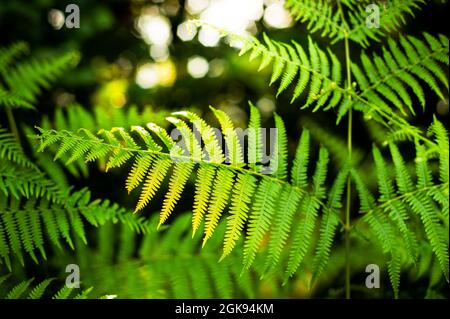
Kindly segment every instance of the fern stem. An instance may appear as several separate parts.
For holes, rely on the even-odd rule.
[[[6,112],[10,128],[12,133],[16,138],[19,143],[20,145],[21,143],[21,141],[20,136],[14,116],[10,107],[5,107]]]
[[[345,271],[345,295],[346,299],[351,299],[351,286],[350,277],[351,273],[350,264],[350,240],[351,218],[350,214],[351,210],[351,175],[349,174],[347,181],[346,196],[345,227],[345,258],[346,262]],[[348,113],[347,147],[348,151],[348,159],[351,164],[352,158],[352,141],[353,119],[353,115],[352,106],[350,106]],[[351,65],[350,52],[348,34],[349,33],[345,33],[345,52],[346,62],[347,80],[347,84],[349,92],[352,90],[351,75]],[[351,99],[351,95],[349,95],[349,99]]]
[[[351,296],[350,291],[351,282],[350,284],[350,232],[351,226],[350,222],[351,200],[351,179],[350,174],[347,179],[346,201],[345,224],[345,249],[346,267],[345,274],[346,299],[350,299]],[[348,117],[348,153],[349,159],[351,162],[352,148],[352,110],[350,107]]]

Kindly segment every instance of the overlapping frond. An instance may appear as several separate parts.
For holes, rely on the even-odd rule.
[[[165,111],[157,111],[147,108],[143,111],[139,111],[137,107],[133,106],[121,109],[114,108],[110,109],[106,112],[100,107],[94,108],[93,113],[89,112],[80,105],[75,104],[64,108],[57,108],[52,121],[49,117],[44,116],[39,126],[46,129],[67,130],[76,130],[83,128],[93,131],[104,129],[110,129],[114,127],[130,127],[134,125],[139,130],[138,126],[146,123],[148,118],[152,118],[156,123],[161,125],[165,124],[164,119],[169,113]],[[52,146],[44,153],[35,152],[36,161],[43,170],[56,181],[60,181],[64,184],[65,177],[61,170],[62,168],[59,162],[55,162],[51,156],[57,154],[59,148]],[[66,154],[59,154],[58,158],[63,162],[67,162],[70,160],[71,165],[65,165],[65,169],[74,176],[79,177],[87,177],[89,173],[87,163],[80,159],[76,159],[72,158]],[[90,156],[88,162],[99,159],[98,163],[99,169],[104,169],[107,163],[101,159],[104,157],[96,158]],[[107,152],[108,150],[99,146],[92,154],[98,155],[102,151]],[[26,128],[27,135],[32,137],[32,129]],[[30,143],[33,147],[35,143]]]
[[[416,143],[415,174],[415,182],[396,144],[390,143],[389,147],[395,171],[393,175],[387,168],[386,161],[380,150],[374,146],[373,151],[378,182],[379,194],[378,199],[370,192],[357,171],[352,170],[352,176],[357,188],[360,200],[361,210],[365,214],[362,220],[367,222],[373,230],[383,251],[391,256],[391,260],[388,265],[389,274],[395,294],[398,295],[401,266],[407,263],[416,263],[419,247],[417,236],[417,229],[412,229],[413,225],[420,223],[426,237],[437,260],[443,274],[448,279],[448,236],[444,235],[448,232],[448,177],[435,182],[433,171],[429,163],[433,158],[432,154],[428,153],[423,145]],[[431,128],[439,127],[444,156],[448,151],[448,140],[444,140],[448,133],[436,119]],[[444,171],[448,168],[448,163],[439,159]],[[402,256],[405,251],[406,260]]]
[[[307,27],[310,32],[320,32],[320,36],[326,36],[333,39],[336,41],[343,38],[347,29],[344,23],[342,13],[338,10],[337,1],[317,0],[286,0],[286,7],[290,12],[294,19],[302,23],[307,23]]]
[[[257,295],[258,287],[254,280],[257,272],[253,270],[241,274],[242,244],[242,238],[235,243],[237,248],[218,264],[217,259],[217,254],[222,248],[222,240],[227,228],[227,220],[222,220],[217,227],[217,236],[212,237],[206,247],[201,249],[199,244],[202,240],[203,224],[192,239],[189,232],[191,220],[191,213],[183,213],[168,226],[159,231],[144,234],[137,239],[134,232],[116,225],[107,224],[98,231],[107,235],[111,229],[120,234],[122,240],[120,245],[116,245],[108,236],[98,236],[98,245],[89,247],[85,262],[81,266],[87,271],[83,277],[83,283],[95,287],[92,293],[120,292],[119,297],[124,298],[230,298],[234,297],[253,298]],[[100,256],[105,252],[121,257],[118,262],[114,262],[112,258],[106,259]],[[159,223],[159,217],[157,213],[149,218],[149,223],[154,226]],[[173,246],[174,241],[179,244]]]
[[[335,55],[330,51],[323,51],[310,37],[308,41],[308,49],[303,48],[300,44],[295,41],[291,44],[275,41],[264,35],[264,42],[261,42],[255,38],[246,39],[239,55],[250,52],[250,61],[260,56],[260,64],[259,71],[272,63],[273,67],[270,83],[271,84],[279,80],[277,95],[284,91],[292,84],[293,88],[293,94],[291,103],[298,99],[304,92],[306,95],[306,101],[302,108],[313,106],[315,111],[321,108],[328,109],[335,107],[344,101],[344,95],[345,91],[342,87],[342,77],[341,64]]]
[[[32,59],[17,63],[12,67],[5,68],[1,73],[4,80],[8,87],[10,93],[21,98],[30,103],[34,103],[36,100],[36,96],[40,93],[43,88],[48,88],[50,84],[65,71],[69,67],[77,63],[79,59],[79,54],[74,52],[70,52],[57,57],[53,57],[48,59]]]
[[[19,56],[24,53],[28,52],[28,45],[24,42],[17,42],[12,44],[7,47],[4,47],[0,48],[0,72],[4,72],[9,65]]]
[[[10,275],[6,275],[1,277],[0,278],[0,290],[1,292],[0,299],[41,299],[45,298],[60,299],[87,299],[90,295],[93,288],[82,289],[78,288],[69,288],[65,285],[52,295],[49,291],[49,288],[55,280],[54,278],[46,279],[37,284],[32,283],[36,280],[33,278],[21,282],[12,286],[9,279]]]
[[[342,1],[345,3],[350,3],[348,14],[348,23],[349,27],[348,34],[348,38],[364,47],[368,47],[371,40],[379,42],[390,33],[401,28],[407,21],[407,17],[414,17],[414,12],[420,10],[425,1],[423,0],[402,0],[374,1]]]
[[[12,265],[11,260],[16,257],[23,264],[25,255],[30,256],[35,262],[39,263],[37,252],[46,260],[46,248],[43,240],[51,242],[55,247],[62,248],[65,244],[74,249],[74,236],[86,243],[85,223],[98,227],[111,220],[122,223],[135,231],[144,233],[151,231],[147,222],[133,215],[128,211],[106,200],[91,200],[89,191],[85,189],[79,191],[59,195],[59,203],[51,203],[47,200],[30,199],[24,202],[17,200],[9,200],[5,197],[0,197],[0,262],[5,264],[10,270]]]
[[[286,6],[295,20],[306,24],[307,29],[312,33],[317,32],[322,36],[330,38],[333,43],[342,40],[347,36],[352,41],[359,44],[363,47],[367,47],[371,41],[379,41],[391,32],[397,30],[405,24],[408,16],[414,17],[414,11],[419,10],[426,1],[420,0],[406,0],[398,1],[394,0],[382,1],[364,0],[360,1],[348,0],[331,1],[325,0],[286,0]]]
[[[420,81],[427,83],[430,87],[440,98],[444,99],[442,88],[448,89],[448,80],[442,65],[448,65],[448,38],[442,35],[434,37],[424,32],[424,40],[409,36],[400,36],[400,41],[388,40],[389,49],[385,47],[381,56],[374,54],[370,57],[364,53],[360,56],[362,68],[352,62],[352,71],[359,86],[359,96],[385,110],[389,110],[391,104],[405,115],[407,109],[415,115],[413,95],[417,97],[422,107],[425,107],[425,95]]]

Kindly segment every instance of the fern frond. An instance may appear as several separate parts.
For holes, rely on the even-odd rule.
[[[312,286],[324,270],[328,263],[331,253],[331,249],[337,227],[340,221],[338,211],[341,207],[342,197],[349,173],[350,173],[350,167],[347,162],[342,168],[335,180],[328,195],[327,204],[327,208],[321,222],[319,239],[317,245],[313,262],[313,272],[310,284]],[[315,183],[316,192],[324,192],[319,183]],[[324,173],[322,173],[322,179],[325,179]]]
[[[414,11],[419,10],[426,1],[420,0],[407,0],[401,1],[390,0],[377,3],[369,2],[359,4],[357,8],[349,8],[348,13],[349,28],[348,33],[349,39],[367,48],[371,40],[379,42],[383,37],[396,30],[406,23],[406,17],[409,16],[414,17]],[[368,4],[375,4],[378,8],[380,12],[379,21],[379,27],[368,27],[367,20],[371,11],[367,12],[366,9]]]
[[[21,282],[11,289],[11,290],[5,297],[5,299],[19,299],[26,291],[34,279],[29,279],[31,280]]]
[[[392,226],[387,219],[381,212],[376,211],[371,214],[366,214],[363,218],[371,227],[382,248],[384,252],[391,255],[391,259],[388,263],[388,270],[390,281],[394,291],[395,296],[397,297],[399,289],[400,281],[400,270],[401,262],[399,261],[400,257],[398,254],[400,250],[394,246],[396,242],[394,230]]]
[[[433,250],[436,254],[438,260],[444,275],[448,278],[449,267],[448,264],[448,243],[443,235],[443,230],[441,227],[438,216],[432,202],[429,197],[422,194],[414,194],[411,196],[407,196],[405,199],[413,211],[420,216],[421,219]],[[414,191],[414,186],[407,170],[403,159],[399,151],[395,145],[391,143],[390,148],[396,171],[397,184],[400,192],[403,193],[410,193]]]
[[[18,64],[12,69],[2,72],[4,79],[10,90],[10,92],[19,96],[32,103],[36,101],[36,95],[40,93],[41,88],[48,88],[50,83],[54,81],[58,77],[69,67],[77,63],[79,59],[78,53],[72,52],[58,57],[54,57],[50,59],[32,59]]]
[[[400,201],[393,200],[396,196],[392,182],[386,169],[386,164],[381,154],[375,146],[373,151],[377,172],[378,183],[380,186],[380,191],[381,195],[380,200],[386,201],[388,203],[386,208],[392,218],[398,226],[400,231],[403,235],[408,251],[409,257],[415,262],[417,258],[417,242],[416,237],[410,229],[407,224],[409,217],[407,213],[407,209],[404,204]],[[403,163],[401,171],[399,166],[397,176],[402,180],[401,176],[409,186],[403,189],[404,193],[410,191],[412,186]],[[399,191],[402,191],[401,187]]]
[[[33,287],[32,284],[36,279],[32,278],[27,280],[22,281],[14,286],[8,290],[5,284],[0,281],[0,288],[6,288],[6,295],[1,295],[0,299],[41,299],[45,298],[62,299],[75,298],[79,297],[83,295],[86,297],[92,292],[92,288],[87,289],[83,291],[77,296],[73,296],[72,293],[78,289],[65,287],[64,285],[58,292],[52,296],[49,287],[55,279],[54,278],[46,279],[41,282]]]
[[[236,180],[231,201],[232,205],[230,209],[230,216],[227,217],[227,230],[225,234],[224,245],[224,250],[221,259],[230,254],[243,230],[244,225],[248,217],[248,213],[250,209],[251,198],[256,187],[257,179],[249,174],[239,174]]]
[[[169,183],[169,189],[163,202],[163,206],[160,213],[160,224],[162,224],[166,221],[170,214],[173,210],[175,205],[180,198],[183,190],[194,168],[195,163],[188,162],[186,163],[176,163],[175,165],[173,174]]]
[[[308,22],[307,25],[308,30],[312,33],[316,32],[320,32],[321,36],[327,36],[335,41],[342,39],[346,30],[342,17],[335,3],[328,1],[318,0],[320,1],[309,0],[305,1],[293,0],[286,0],[286,7],[294,18],[300,22]]]
[[[411,229],[411,221],[417,219],[421,221],[425,235],[444,275],[448,279],[448,238],[445,234],[449,228],[447,219],[448,213],[448,197],[445,193],[444,189],[448,188],[448,181],[443,180],[436,184],[433,180],[433,172],[427,162],[436,155],[439,159],[439,151],[434,151],[432,146],[431,150],[416,141],[416,164],[415,170],[417,177],[417,182],[415,182],[397,146],[389,142],[389,147],[395,170],[395,182],[392,178],[382,154],[375,145],[373,151],[380,195],[377,201],[367,188],[359,174],[353,169],[352,175],[356,184],[361,204],[361,211],[365,213],[362,220],[368,222],[377,237],[377,241],[385,253],[390,255],[391,259],[388,263],[388,270],[395,295],[398,296],[399,281],[401,268],[405,262],[402,257],[402,251],[406,250],[409,261],[416,262],[418,257],[419,243],[416,232]],[[447,133],[441,125],[439,131],[445,146]],[[436,120],[430,128],[432,132],[434,125],[440,125]],[[444,158],[448,152],[445,148],[442,154]],[[399,231],[401,239],[397,235],[395,230]]]
[[[4,47],[0,48],[0,72],[4,72],[7,66],[11,64],[15,58],[16,58],[20,55],[27,52],[29,48],[28,49],[28,45],[24,42],[16,42],[7,47]]]
[[[138,186],[140,185],[152,163],[153,157],[147,154],[144,154],[137,156],[129,175],[128,176],[126,182],[126,188],[129,193]]]
[[[184,213],[174,219],[170,226],[161,231],[145,234],[141,241],[137,244],[138,259],[132,257],[122,260],[118,263],[101,262],[101,267],[94,267],[89,263],[85,266],[88,270],[83,278],[84,283],[110,291],[121,291],[121,297],[128,298],[229,298],[234,296],[251,297],[257,293],[257,287],[252,279],[257,273],[253,270],[240,276],[241,266],[241,254],[242,240],[237,240],[235,249],[225,259],[218,263],[215,254],[222,249],[221,239],[225,233],[227,224],[225,220],[220,221],[216,231],[221,235],[212,237],[206,247],[200,250],[197,244],[201,239],[201,232],[196,233],[192,240],[188,231],[191,217],[189,213]],[[113,254],[120,254],[120,250],[107,237],[102,245],[107,245]],[[98,256],[98,249],[91,248],[90,260],[95,260],[95,256]],[[155,225],[159,222],[156,214],[150,217],[150,223]],[[179,243],[176,248],[173,242]],[[105,277],[104,272],[110,274]],[[145,278],[152,278],[152,280],[145,280]]]
[[[80,151],[85,159],[95,157],[99,145],[111,151],[102,153],[105,161],[114,162],[120,167],[125,161],[116,160],[124,150],[127,154],[127,160],[132,159],[134,163],[128,176],[126,185],[128,190],[143,186],[136,207],[136,211],[143,209],[161,187],[163,178],[170,178],[169,190],[165,195],[159,226],[168,219],[191,173],[195,171],[196,176],[192,228],[194,238],[204,219],[203,246],[212,238],[224,214],[225,209],[229,204],[228,227],[224,237],[222,260],[230,254],[244,231],[247,230],[244,240],[244,269],[250,268],[260,250],[265,250],[266,246],[262,246],[265,237],[270,238],[270,257],[267,262],[267,269],[276,265],[281,259],[281,247],[286,243],[291,250],[290,225],[295,218],[297,207],[301,198],[310,198],[315,211],[322,206],[325,192],[324,183],[327,169],[328,157],[325,149],[321,149],[316,173],[312,179],[313,187],[311,191],[308,186],[309,135],[306,130],[302,135],[294,165],[289,173],[292,183],[285,180],[288,174],[287,155],[287,140],[283,121],[277,115],[275,122],[278,131],[276,146],[269,165],[275,170],[266,174],[254,167],[254,163],[239,162],[243,159],[243,150],[237,133],[231,120],[221,111],[213,109],[213,113],[217,116],[227,143],[227,150],[234,148],[233,154],[229,154],[230,163],[223,162],[225,152],[213,157],[215,162],[205,153],[199,156],[189,152],[173,152],[174,148],[182,149],[162,128],[150,123],[146,126],[151,130],[145,134],[140,127],[136,133],[145,140],[148,133],[158,136],[159,141],[155,140],[156,146],[149,142],[144,146],[132,141],[133,137],[120,128],[115,128],[110,131],[100,130],[101,137],[96,136],[86,130],[76,132],[39,129],[42,150],[56,143],[65,145],[74,142],[78,145],[89,145],[91,151]],[[199,117],[187,112],[175,113],[192,121],[200,133],[200,137],[206,137],[216,155],[220,144],[219,138],[205,122],[199,121]],[[169,120],[185,131],[183,139],[193,139],[194,131],[187,130],[189,124],[173,118]],[[252,128],[260,130],[257,111],[253,107]],[[281,220],[275,213],[276,207],[284,207],[287,220]],[[291,198],[295,203],[280,203],[281,198]],[[256,145],[254,157],[258,157],[263,142],[260,146]],[[169,170],[174,163],[176,168]]]
[[[13,134],[9,133],[5,128],[0,127],[0,160],[7,160],[22,166],[30,168],[35,168],[35,166],[25,155],[19,143]]]
[[[32,104],[31,104],[27,101],[21,97],[16,94],[5,91],[0,87],[0,106],[4,106],[12,108],[19,108],[21,107],[27,109],[35,109]]]
[[[257,188],[248,226],[247,234],[244,246],[244,268],[249,268],[253,262],[264,236],[269,229],[276,207],[275,203],[282,189],[281,185],[272,181],[263,180]]]
[[[171,167],[172,163],[168,158],[162,158],[164,159],[159,159],[155,161],[154,165],[147,175],[144,183],[143,188],[136,206],[135,211],[136,212],[143,209],[148,203],[155,194],[170,167]]]
[[[433,122],[429,130],[430,135],[434,135],[437,143],[438,149],[437,151],[439,155],[439,174],[440,172],[439,178],[442,183],[448,183],[449,179],[449,142],[448,133],[443,124],[434,117]]]
[[[261,115],[258,109],[249,101],[250,111],[250,118],[248,128],[249,132],[248,133],[248,162],[254,171],[259,171],[257,164],[261,162],[262,160],[263,144],[261,128]]]
[[[194,200],[192,222],[192,232],[194,237],[196,232],[199,227],[208,206],[208,202],[214,179],[216,171],[215,166],[208,166],[204,165],[199,168],[197,181],[196,182],[196,187]]]
[[[400,42],[388,39],[389,49],[383,48],[383,57],[374,54],[370,59],[364,52],[361,57],[362,65],[365,73],[370,75],[369,81],[359,69],[356,64],[352,64],[352,71],[356,78],[361,89],[360,96],[367,99],[369,102],[378,103],[386,107],[388,102],[404,113],[404,106],[408,107],[411,113],[415,114],[412,101],[406,88],[410,88],[418,98],[422,106],[425,107],[425,99],[423,90],[419,80],[426,82],[435,93],[442,99],[444,99],[443,95],[439,87],[442,86],[448,89],[448,81],[442,66],[443,57],[448,56],[448,40],[441,42],[429,34],[424,34],[426,41],[415,38],[410,36],[406,37],[400,36]]]
[[[216,116],[220,123],[222,132],[224,136],[227,148],[228,155],[227,157],[231,165],[237,166],[241,166],[246,162],[244,162],[242,146],[240,143],[239,138],[233,124],[231,120],[225,112],[212,108],[211,108]]]
[[[234,173],[224,168],[220,168],[217,172],[216,179],[217,186],[213,189],[210,202],[205,219],[205,235],[203,241],[203,246],[207,241],[212,235],[218,223],[224,209],[228,201],[229,195],[232,189],[234,181]]]
[[[278,179],[282,180],[286,179],[287,175],[287,138],[286,129],[282,120],[276,113],[274,116],[275,120],[276,136],[275,144],[273,150],[273,156],[270,162],[270,169],[272,174]]]
[[[294,216],[297,211],[298,206],[301,201],[306,201],[311,199],[304,200],[303,195],[295,188],[288,185],[282,191],[277,209],[277,214],[275,214],[274,219],[273,228],[268,243],[268,255],[266,259],[265,269],[265,273],[275,270],[280,260],[281,255],[289,237]]]
[[[87,243],[85,228],[85,223],[98,227],[110,220],[118,221],[135,231],[145,233],[150,231],[149,225],[141,219],[134,216],[124,209],[105,201],[91,201],[89,192],[85,189],[79,191],[65,194],[61,193],[59,202],[50,204],[46,199],[38,201],[31,199],[22,203],[17,200],[12,200],[8,203],[4,199],[0,200],[0,256],[10,270],[13,254],[23,265],[25,252],[38,264],[40,260],[35,253],[36,250],[40,252],[43,258],[46,259],[46,248],[43,241],[47,239],[59,248],[63,247],[62,240],[66,241],[69,246],[73,248],[76,237]]]
[[[29,294],[28,299],[40,299],[44,295],[45,291],[50,284],[53,280],[54,279],[46,279],[40,283],[31,290]]]
[[[306,24],[307,29],[312,33],[317,32],[323,37],[327,37],[331,39],[333,43],[344,39],[346,35],[352,41],[366,48],[370,44],[370,40],[378,41],[389,33],[400,28],[406,21],[405,17],[408,15],[414,16],[414,11],[421,8],[421,4],[426,2],[422,0],[408,0],[399,2],[392,0],[380,2],[361,1],[357,2],[351,1],[339,1],[343,4],[330,1],[326,1],[320,0],[316,1],[312,0],[305,1],[301,0],[287,0],[286,7],[291,13],[295,20]],[[375,4],[380,11],[379,22],[379,27],[368,27],[367,20],[371,11],[367,9],[369,4]]]
[[[190,120],[191,122],[201,135],[202,142],[204,143],[204,149],[208,157],[209,161],[216,163],[221,163],[225,160],[220,146],[217,140],[214,129],[210,126],[200,117],[194,113],[190,112],[175,112],[172,114],[183,116]]]
[[[274,41],[264,34],[262,42],[253,37],[245,38],[241,36],[215,28],[221,35],[230,37],[242,43],[240,55],[250,52],[249,59],[252,60],[261,57],[259,64],[259,71],[273,62],[270,83],[274,83],[281,78],[278,93],[287,88],[297,75],[298,80],[294,87],[292,102],[304,92],[306,100],[302,108],[314,106],[313,111],[334,109],[338,109],[337,124],[351,108],[363,113],[367,119],[373,119],[387,127],[392,127],[403,130],[412,137],[430,143],[429,139],[416,127],[410,124],[405,118],[405,112],[398,114],[395,107],[404,109],[404,103],[409,104],[409,100],[405,93],[406,88],[398,93],[394,83],[405,82],[405,85],[414,89],[421,100],[421,94],[416,83],[421,79],[429,78],[428,73],[434,73],[439,81],[443,80],[442,71],[438,71],[435,63],[429,64],[432,72],[414,62],[420,63],[424,59],[446,62],[448,54],[448,44],[444,36],[440,36],[440,49],[438,49],[437,40],[429,36],[425,36],[430,42],[430,50],[437,49],[439,53],[428,58],[414,55],[399,63],[395,54],[403,52],[397,48],[390,49],[394,58],[386,57],[386,61],[378,57],[375,65],[367,57],[365,68],[377,70],[374,74],[382,73],[387,75],[380,78],[375,87],[381,91],[381,95],[371,88],[371,84],[359,67],[356,63],[351,63],[351,69],[357,83],[362,87],[367,88],[367,91],[355,91],[353,82],[351,87],[342,83],[342,69],[338,58],[333,55],[330,51],[326,52],[310,39],[308,41],[308,55],[302,46],[297,43],[290,44]],[[390,70],[394,67],[392,61],[406,67],[407,72],[400,72],[399,76]],[[438,95],[442,97],[435,83],[434,77],[431,84]],[[204,22],[198,21],[192,21],[201,26],[215,27]],[[405,51],[409,51],[404,40]],[[404,79],[412,77],[412,81]],[[423,68],[425,72],[418,72]],[[416,40],[415,45],[419,47]]]
[[[325,195],[323,186],[326,176],[328,161],[328,152],[322,147],[319,153],[319,159],[317,163],[315,172],[313,176],[313,191],[312,196],[308,196],[303,200],[301,212],[305,214],[299,222],[295,231],[292,247],[289,258],[288,265],[286,272],[289,277],[296,273],[296,272],[307,252],[311,243],[311,237],[315,227],[315,223],[320,205],[318,201],[324,199]]]
[[[327,53],[319,48],[310,37],[308,43],[308,49],[309,57],[301,45],[295,42],[292,45],[275,41],[264,35],[264,44],[255,38],[243,40],[244,46],[241,51],[240,55],[250,51],[252,57],[261,56],[260,69],[265,66],[271,61],[273,61],[273,69],[270,82],[271,84],[278,80],[283,73],[284,75],[279,86],[278,95],[294,82],[295,78],[298,77],[298,81],[294,86],[294,94],[292,98],[291,103],[295,101],[308,88],[306,103],[302,108],[316,104],[315,111],[324,106],[328,109],[335,107],[341,102],[346,90],[339,86],[341,81],[341,76],[340,72],[341,68],[339,60],[329,51]],[[330,58],[333,64],[330,66]]]

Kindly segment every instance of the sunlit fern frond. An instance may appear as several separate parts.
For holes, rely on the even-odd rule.
[[[58,156],[67,153],[70,158],[77,159],[102,158],[109,163],[116,163],[118,168],[128,162],[133,162],[126,184],[128,190],[141,189],[135,211],[143,210],[160,189],[164,180],[169,180],[169,189],[163,202],[159,226],[169,220],[179,200],[184,197],[182,193],[191,175],[195,176],[195,191],[192,221],[194,235],[205,220],[203,246],[215,235],[217,227],[223,218],[227,220],[222,259],[230,254],[240,238],[244,238],[244,268],[249,269],[260,252],[263,241],[269,236],[269,244],[272,248],[268,257],[266,271],[283,260],[289,268],[287,275],[293,276],[302,261],[297,258],[290,261],[280,257],[280,245],[288,245],[289,249],[297,249],[292,239],[296,232],[302,232],[302,227],[291,231],[291,221],[305,213],[298,208],[306,206],[315,219],[319,219],[320,208],[325,207],[335,215],[338,205],[327,206],[325,202],[327,195],[324,187],[328,164],[328,152],[322,147],[320,151],[320,158],[315,174],[310,175],[308,170],[309,148],[309,135],[306,130],[302,136],[297,153],[291,166],[287,163],[287,139],[283,121],[279,116],[275,117],[276,134],[271,137],[273,141],[273,152],[268,163],[244,162],[244,151],[257,159],[261,159],[266,146],[256,134],[252,137],[258,141],[257,145],[251,144],[244,150],[241,133],[251,133],[236,130],[230,118],[222,111],[212,109],[218,120],[224,137],[224,147],[218,157],[222,141],[205,122],[199,122],[199,117],[187,112],[176,112],[169,119],[180,132],[174,136],[182,136],[182,141],[174,139],[162,128],[150,123],[147,130],[142,127],[133,126],[133,131],[129,135],[124,128],[114,128],[109,131],[101,130],[97,136],[85,129],[74,132],[39,129],[40,150],[45,150],[50,144],[60,144]],[[289,219],[281,221],[276,213],[279,206],[288,203],[279,203],[285,196],[296,199],[288,208]],[[251,105],[251,129],[260,130],[257,109]],[[201,135],[196,137],[189,125],[200,127]],[[313,237],[307,236],[304,241],[312,241]],[[307,230],[315,229],[310,222]],[[63,147],[74,144],[78,147]],[[230,206],[229,213],[224,210]],[[325,231],[330,238],[334,236]]]
[[[100,107],[94,108],[93,112],[88,112],[82,105],[74,104],[64,108],[57,108],[52,119],[47,116],[43,117],[39,126],[46,129],[67,130],[76,130],[82,127],[94,131],[101,129],[110,129],[114,127],[130,127],[133,125],[144,125],[151,117],[158,125],[165,125],[164,118],[170,113],[166,111],[153,110],[150,108],[140,111],[136,106],[120,109],[114,108],[106,110]],[[47,153],[41,153],[37,152],[31,136],[33,132],[29,127],[25,128],[36,161],[43,170],[56,181],[63,185],[67,185],[67,179],[62,170],[65,169],[71,174],[79,178],[88,176],[89,172],[88,167],[86,162],[82,160],[71,160],[72,164],[62,167],[58,162],[54,162],[51,155],[55,156],[58,152],[58,148],[52,146]],[[61,155],[61,161],[69,161],[70,157],[65,154]],[[106,167],[107,162],[99,161],[98,165],[100,169]]]
[[[336,107],[340,102],[344,102],[345,92],[342,82],[342,69],[341,64],[335,55],[330,51],[323,51],[310,37],[308,41],[308,48],[306,49],[296,42],[289,44],[273,40],[264,34],[264,40],[261,42],[255,38],[246,39],[241,50],[240,55],[250,52],[249,60],[260,58],[259,69],[260,70],[272,64],[270,84],[272,84],[279,80],[277,95],[286,90],[291,85],[295,86],[291,102],[295,102],[304,92],[306,95],[306,101],[302,108],[313,106],[315,111],[321,108],[328,109]]]
[[[424,32],[424,40],[408,36],[400,36],[399,42],[388,38],[388,47],[383,48],[382,56],[374,54],[370,57],[364,53],[361,56],[362,69],[356,64],[352,63],[352,72],[358,84],[360,91],[358,95],[379,106],[386,110],[392,105],[405,114],[407,109],[415,115],[412,96],[416,95],[423,109],[425,105],[425,95],[421,81],[427,84],[443,101],[445,98],[441,88],[448,90],[448,80],[443,66],[448,65],[448,38],[442,35],[434,37]]]

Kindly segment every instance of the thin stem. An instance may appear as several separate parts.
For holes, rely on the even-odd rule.
[[[12,111],[10,107],[5,107],[8,120],[10,128],[12,133],[16,138],[19,143],[20,145],[21,143],[20,135],[12,112]]]
[[[346,200],[345,223],[345,257],[346,261],[345,274],[345,295],[346,299],[351,299],[351,288],[350,277],[351,273],[350,264],[350,241],[351,219],[350,213],[351,211],[351,193],[352,189],[351,180],[350,174],[347,179]],[[351,163],[352,159],[352,141],[353,119],[353,113],[351,105],[348,112],[347,148],[348,150],[348,159]],[[348,34],[347,32],[345,35],[345,52],[346,60],[347,82],[349,93],[352,89],[351,76],[351,65],[350,52]],[[349,95],[348,99],[351,99],[351,95]]]
[[[346,295],[346,299],[350,299],[351,295],[350,290],[350,234],[351,226],[350,222],[351,200],[351,179],[350,174],[347,179],[347,191],[345,219],[345,252],[346,262],[345,279]],[[352,110],[350,107],[348,117],[348,128],[347,138],[348,153],[349,159],[351,162],[352,148]]]

